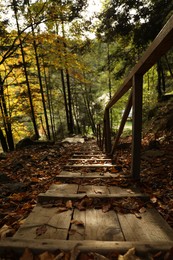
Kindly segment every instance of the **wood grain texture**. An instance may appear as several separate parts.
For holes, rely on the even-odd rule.
[[[68,184],[62,183],[64,184],[53,184],[49,187],[49,191],[48,189],[45,194],[50,194],[48,195],[52,194],[54,195],[63,194],[70,194],[72,193],[77,194],[78,186],[77,184]]]
[[[109,241],[123,241],[124,239],[123,235],[121,231],[116,213],[114,211],[110,211],[105,213],[101,210],[95,209],[88,209],[85,211],[81,211],[75,210],[73,218],[83,222],[84,226],[83,227],[77,226],[74,224],[71,226],[72,230],[76,230],[77,231],[73,234],[68,237],[71,240],[83,239],[88,240]]]
[[[54,208],[46,208],[37,205],[30,214],[24,223],[19,229],[14,236],[15,238],[19,238],[38,239],[48,238],[57,239],[63,239],[63,240],[67,239],[68,232],[70,221],[71,221],[72,211],[70,210],[63,212],[58,212],[58,208],[52,207]]]
[[[165,241],[169,241],[173,240],[173,231],[172,229],[159,214],[155,209],[147,209],[147,211],[142,214],[141,215],[141,219],[137,218],[134,214],[118,214],[119,221],[126,241],[145,241],[150,242]]]

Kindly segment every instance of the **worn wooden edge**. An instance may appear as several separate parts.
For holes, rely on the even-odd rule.
[[[91,176],[87,175],[89,176],[81,175],[82,176],[75,175],[69,176],[71,175],[60,175],[56,176],[56,179],[75,179],[73,180],[78,179],[98,179],[99,182],[102,179],[108,179],[113,180],[114,178],[117,179],[117,177],[122,178],[127,178],[130,176],[125,176],[127,175],[120,177],[122,176],[116,176],[115,173],[113,177],[113,175],[103,176],[105,175],[101,176],[103,175],[94,175],[94,174]]]
[[[94,159],[88,158],[87,159],[81,158],[71,158],[73,159],[68,159],[68,161],[85,161],[83,160],[90,161],[110,161],[108,162],[112,161],[112,159],[104,158],[106,159],[102,158],[92,158]]]
[[[74,165],[70,164],[66,164],[68,165],[64,165],[64,168],[79,168],[77,167],[84,168],[102,168],[105,167],[103,168],[108,167],[110,168],[113,167],[113,168],[117,166],[116,165],[108,164],[72,164]]]
[[[148,199],[150,198],[149,195],[141,193],[135,193],[113,194],[91,194],[93,193],[88,194],[84,193],[76,194],[61,194],[51,195],[53,194],[40,193],[37,199],[38,203],[47,202],[47,201],[63,199],[65,200],[74,199],[81,199],[85,197],[86,196],[89,198],[105,199],[120,199],[129,197],[136,198],[134,197],[139,198]]]
[[[80,252],[95,252],[105,254],[109,252],[117,252],[121,254],[127,252],[131,248],[135,248],[136,253],[140,255],[147,255],[148,253],[165,252],[169,251],[173,246],[173,241],[162,241],[149,243],[144,241],[143,242],[133,241],[120,241],[122,242],[114,241],[116,242],[108,241],[97,241],[93,240],[77,241],[79,240],[74,241],[64,240],[42,239],[35,239],[31,240],[23,239],[22,240],[13,238],[7,238],[0,241],[0,254],[6,251],[12,250],[15,252],[22,253],[26,247],[30,249],[36,253],[40,253],[46,251],[53,252],[58,250],[69,251],[77,247]]]
[[[83,156],[90,157],[88,156],[92,157],[97,156],[102,156],[107,157],[107,155],[100,152],[101,153],[97,153],[91,152],[93,153],[89,152],[77,152],[79,153],[74,153],[73,156]]]
[[[126,179],[132,179],[132,175],[130,174],[125,174],[122,172],[113,173],[109,173],[106,175],[105,176],[103,172],[92,172],[92,175],[86,175],[89,173],[75,172],[65,171],[66,174],[63,174],[64,171],[62,171],[61,174],[56,176],[55,178],[58,179],[76,179],[76,178],[83,179],[89,179],[98,178],[99,180],[103,178],[107,179],[111,179],[111,180],[119,178],[121,179],[125,178]],[[79,175],[80,174],[82,175]]]

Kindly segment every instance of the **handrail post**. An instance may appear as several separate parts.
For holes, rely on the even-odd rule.
[[[111,152],[111,133],[110,120],[109,109],[106,109],[105,112],[104,122],[105,136],[105,150],[107,154],[110,154]]]
[[[118,144],[120,137],[122,133],[127,119],[131,109],[132,105],[132,92],[131,90],[129,97],[126,107],[124,111],[122,119],[120,125],[118,132],[114,141],[114,143],[112,148],[111,155],[113,155]]]
[[[143,90],[142,92],[143,86],[143,75],[141,74],[135,74],[133,77],[133,102],[132,100],[133,107],[132,126],[132,156],[131,173],[134,179],[139,180],[140,178],[140,160],[141,146],[142,126],[142,96]]]

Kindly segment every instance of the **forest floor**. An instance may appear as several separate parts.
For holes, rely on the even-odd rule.
[[[38,194],[46,191],[52,183],[56,183],[56,176],[60,174],[65,164],[75,151],[80,150],[82,144],[72,144],[68,143],[60,144],[56,144],[33,145],[8,153],[0,158],[0,239],[11,236],[15,233],[36,204]],[[144,192],[149,195],[151,202],[173,229],[173,131],[167,131],[158,131],[157,134],[150,131],[145,136],[142,141],[141,166],[141,177],[140,182],[132,182]],[[120,177],[121,181],[117,181],[117,185],[127,187],[131,185],[132,179],[124,178],[121,177],[122,173],[126,175],[130,173],[131,157],[131,136],[122,138],[115,155],[114,160],[117,166],[114,172]]]
[[[81,144],[68,144],[66,143],[63,145],[56,144],[52,145],[35,145],[8,153],[5,157],[0,159],[0,188],[1,192],[0,197],[0,237],[12,236],[23,222],[36,204],[38,194],[46,191],[52,183],[56,182],[56,176],[59,175],[63,167],[66,163],[69,157],[76,151],[81,148]],[[143,140],[141,167],[141,181],[135,184],[144,192],[150,196],[151,201],[160,213],[173,228],[173,135],[170,134],[166,136],[165,135],[157,141],[153,140],[152,134],[147,135]],[[131,158],[130,151],[131,136],[122,139],[115,156],[116,170],[116,175],[119,174],[121,181],[116,184],[128,188],[132,180],[127,178],[122,179],[121,174],[124,173],[125,175],[130,173]]]

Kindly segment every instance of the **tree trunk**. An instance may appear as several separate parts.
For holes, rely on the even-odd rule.
[[[6,132],[7,142],[8,142],[9,150],[12,151],[14,150],[14,144],[12,130],[11,126],[10,117],[7,109],[6,100],[4,94],[4,82],[1,77],[0,75],[0,92],[1,102],[0,106],[3,120],[5,132]]]
[[[38,75],[39,82],[41,95],[42,99],[42,102],[44,114],[46,124],[46,128],[47,132],[46,135],[48,138],[48,140],[51,140],[49,125],[46,106],[45,100],[43,87],[41,75],[40,64],[38,55],[37,46],[35,39],[35,34],[30,11],[29,12],[31,23],[32,34],[34,39],[33,41],[33,45],[35,54],[36,63]]]
[[[74,124],[72,110],[72,101],[71,97],[72,98],[71,94],[70,79],[68,69],[66,69],[66,74],[67,86],[68,98],[68,102],[69,118],[69,133],[72,134],[74,133]]]
[[[17,13],[18,12],[17,9],[17,4],[16,0],[13,0],[13,5],[15,17],[17,28],[19,40],[20,46],[22,57],[24,72],[26,80],[27,87],[29,100],[30,104],[31,112],[31,117],[33,124],[34,129],[36,137],[37,138],[39,138],[39,135],[37,126],[35,117],[35,113],[33,104],[31,91],[29,82],[27,70],[26,65],[25,57],[22,41],[20,35],[21,35],[20,30],[18,18]]]
[[[3,133],[2,129],[0,129],[0,139],[3,151],[6,152],[8,152],[8,148],[6,140]]]

